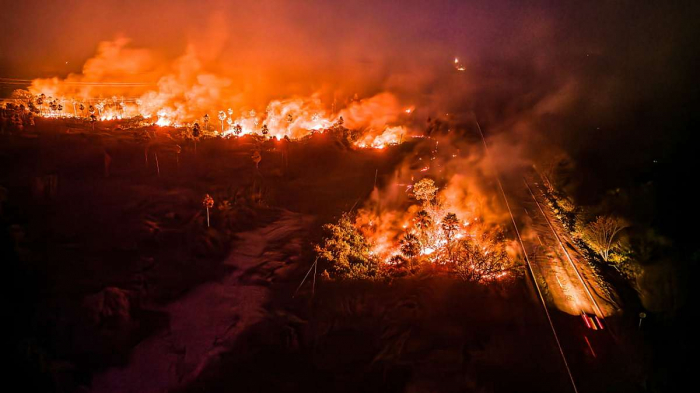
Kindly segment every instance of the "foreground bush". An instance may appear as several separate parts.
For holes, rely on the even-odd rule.
[[[375,256],[371,254],[370,246],[363,235],[357,230],[348,214],[343,214],[337,224],[325,224],[324,229],[330,233],[321,245],[316,245],[316,251],[321,259],[330,263],[329,272],[333,277],[352,279],[373,279],[380,278],[382,274],[379,261]]]

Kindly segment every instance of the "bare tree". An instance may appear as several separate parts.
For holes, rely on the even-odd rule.
[[[208,194],[206,194],[203,200],[203,206],[205,207],[207,216],[207,227],[211,226],[210,225],[210,220],[209,211],[214,205],[214,199]]]
[[[583,231],[582,235],[587,244],[607,262],[610,257],[610,253],[619,246],[618,233],[627,227],[626,223],[620,218],[608,216],[598,216],[595,220],[588,224]]]

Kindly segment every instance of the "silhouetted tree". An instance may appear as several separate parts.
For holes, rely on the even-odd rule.
[[[199,123],[195,122],[192,129],[192,135],[195,139],[200,137],[201,132]]]
[[[415,222],[415,226],[418,228],[420,236],[420,242],[424,248],[429,242],[429,233],[433,225],[433,220],[429,213],[425,210],[420,210],[416,215]]]
[[[40,94],[36,101],[40,108],[40,114],[43,115],[43,106],[45,98],[45,96],[42,92],[42,94]]]
[[[452,261],[452,245],[455,233],[459,227],[459,221],[455,213],[448,213],[443,219],[441,224],[443,232],[445,237],[446,243],[446,247],[450,261]]]
[[[420,242],[417,236],[411,233],[406,233],[403,237],[400,242],[400,249],[402,254],[406,257],[409,262],[410,266],[408,267],[412,267],[412,264],[415,259],[420,253],[421,247]]]
[[[219,112],[218,117],[221,122],[221,132],[223,135],[224,131],[224,122],[226,119],[226,114],[223,110]]]
[[[206,194],[203,200],[203,206],[204,206],[206,210],[207,220],[207,227],[211,226],[210,225],[209,209],[213,207],[214,205],[214,199],[208,194]]]

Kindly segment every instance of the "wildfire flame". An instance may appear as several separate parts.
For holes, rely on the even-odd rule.
[[[69,75],[64,79],[57,78],[35,79],[28,90],[36,96],[43,94],[52,101],[65,103],[62,111],[50,110],[44,104],[40,116],[90,118],[89,105],[94,108],[97,119],[102,121],[140,118],[158,126],[178,126],[198,122],[205,130],[210,129],[227,137],[266,133],[268,137],[298,139],[313,133],[340,126],[358,132],[357,147],[380,148],[402,142],[411,131],[408,116],[413,114],[415,107],[402,105],[394,95],[385,92],[366,98],[348,95],[343,103],[334,96],[332,101],[322,99],[319,93],[308,96],[289,96],[270,100],[265,107],[247,104],[243,94],[231,78],[211,72],[193,48],[188,48],[186,52],[170,64],[157,64],[156,56],[146,49],[129,47],[130,41],[126,37],[99,43],[95,56],[85,62],[82,73]],[[68,109],[68,103],[84,103],[84,110]],[[245,92],[249,95],[275,96],[269,92]],[[210,125],[202,119],[207,115],[211,116]]]

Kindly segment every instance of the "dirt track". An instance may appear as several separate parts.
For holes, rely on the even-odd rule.
[[[289,274],[301,250],[303,237],[311,220],[309,216],[305,216],[282,210],[279,219],[264,227],[240,234],[232,252],[223,264],[233,270],[220,280],[201,285],[182,297],[158,310],[168,314],[170,321],[169,328],[146,339],[136,346],[126,367],[110,369],[93,377],[92,392],[157,392],[170,390],[194,380],[209,363],[228,350],[241,332],[261,319],[265,315],[261,307],[269,293],[265,284]]]

